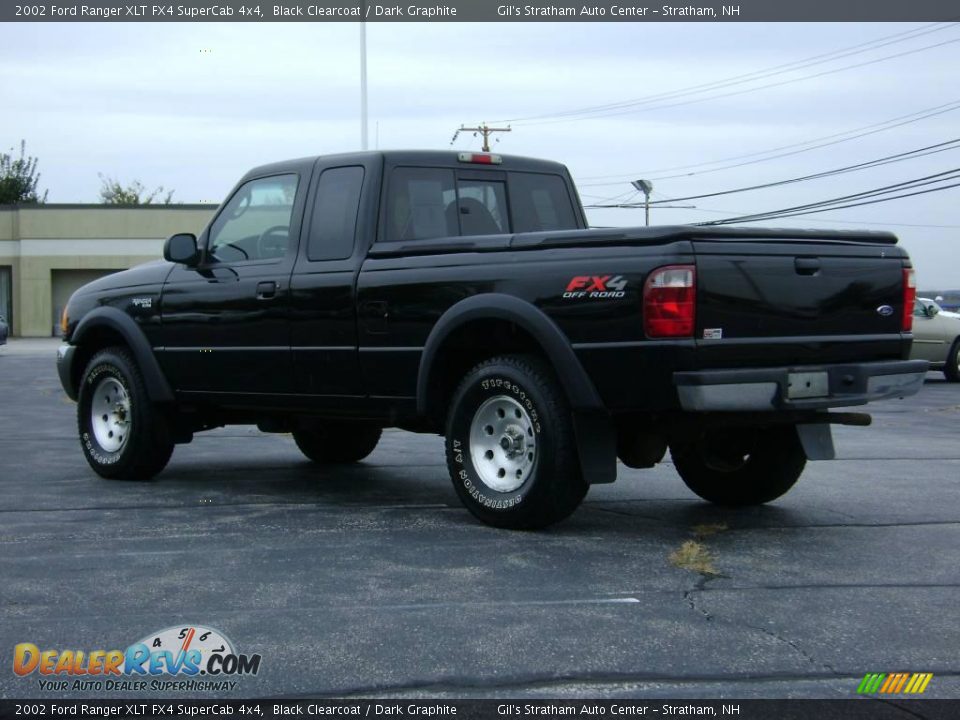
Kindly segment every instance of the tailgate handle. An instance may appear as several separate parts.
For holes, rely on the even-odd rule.
[[[820,269],[820,262],[819,258],[795,258],[795,269],[798,274],[803,275],[815,275]]]

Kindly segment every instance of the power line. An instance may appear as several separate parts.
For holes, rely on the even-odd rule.
[[[900,190],[933,184],[960,177],[960,168],[955,168],[950,170],[873,189],[813,203],[787,208],[783,211],[790,211],[822,206],[847,200],[882,195]]]
[[[807,175],[773,182],[704,194],[689,196],[668,198],[662,201],[652,201],[652,206],[663,202],[677,202],[714,197],[775,187],[829,177],[914,159],[951,150],[960,149],[960,137],[952,140],[904,152],[865,162]]]
[[[609,178],[620,178],[620,182],[588,183],[577,183],[582,187],[598,187],[620,184],[641,174],[647,176],[652,180],[662,180],[696,176],[768,161],[846,142],[889,130],[960,109],[960,100],[955,100],[948,103],[928,108],[880,122],[798,143],[795,143],[746,154],[731,156],[704,163],[667,167],[645,172],[627,174],[583,177],[579,180],[595,180]],[[671,175],[657,175],[657,173],[703,167],[746,158],[756,158],[749,161],[701,171]],[[766,155],[794,148],[803,148],[798,150],[757,158],[757,156]]]
[[[552,124],[560,122],[569,122],[639,112],[677,107],[749,93],[824,76],[922,52],[958,42],[960,38],[950,40],[815,73],[751,88],[686,100],[674,103],[656,104],[662,101],[701,94],[708,91],[741,84],[794,71],[797,67],[733,82],[719,80],[713,87],[697,88],[705,86],[696,86],[686,91],[677,91],[604,106],[597,106],[539,116],[515,119],[510,122],[520,125],[543,124]],[[955,26],[956,23],[922,33],[926,34]],[[812,66],[828,60],[809,63],[805,66]],[[868,50],[846,53],[852,55]],[[894,43],[890,42],[876,47],[881,47]]]
[[[828,207],[811,209],[797,212],[774,214],[759,217],[735,218],[704,223],[698,223],[698,225],[717,225],[757,221],[812,214],[833,210],[881,203],[903,198],[943,191],[952,188],[960,187],[960,183],[952,184],[920,191],[860,202],[838,205],[832,205]]]
[[[705,225],[729,224],[736,222],[747,222],[799,215],[876,203],[955,187],[954,184],[901,195],[891,195],[896,192],[948,181],[960,178],[960,168],[955,168],[950,170],[861,192],[820,201],[776,210],[722,219],[698,224]],[[862,202],[856,202],[849,204],[841,204],[849,200],[866,200]],[[865,198],[875,198],[882,195],[888,195],[889,197],[870,200]]]
[[[763,213],[756,213],[755,216],[778,215],[778,214],[831,205],[848,200],[859,199],[892,193],[900,190],[933,184],[960,177],[960,168],[956,168],[947,171],[873,189],[834,198]]]
[[[811,219],[812,222],[831,224],[873,225],[884,227],[902,227],[932,229],[960,229],[960,225],[921,224],[913,223],[880,222],[874,221],[842,219],[832,218],[827,218]],[[723,210],[712,208],[706,208],[698,206],[694,209],[699,212],[724,215],[739,214],[749,214],[743,211]],[[701,225],[704,223],[695,223]]]
[[[856,45],[755,71],[697,85],[689,86],[677,90],[643,96],[635,99],[575,109],[509,119],[497,122],[519,122],[581,114],[587,112],[609,109],[617,109],[633,104],[642,104],[684,95],[725,86],[737,82],[743,82],[762,78],[834,59],[875,49],[876,47],[864,48],[870,45],[885,46],[949,28],[957,23],[950,24],[932,23],[932,24],[882,37]]]

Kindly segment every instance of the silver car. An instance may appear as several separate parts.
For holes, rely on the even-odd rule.
[[[925,299],[918,299],[914,304],[913,332],[914,338],[911,353],[911,359],[922,359],[930,361],[932,369],[941,369],[950,382],[960,382],[960,318],[950,317],[945,313],[941,313],[939,304]]]
[[[945,310],[940,304],[938,300],[943,300],[939,297],[937,301],[922,297],[917,299],[925,306],[933,304],[932,305],[936,306],[938,313],[942,314],[945,317],[960,318],[960,313]]]

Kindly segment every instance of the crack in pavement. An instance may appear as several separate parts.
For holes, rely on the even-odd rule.
[[[806,659],[811,666],[816,667],[823,667],[836,675],[837,670],[825,661],[818,661],[812,655],[802,648],[795,642],[784,636],[770,629],[743,623],[743,627],[759,631],[776,640],[787,645]]]
[[[697,567],[692,561],[685,564],[676,561],[676,553],[670,558],[675,565],[697,571],[700,577],[691,589],[684,591],[683,597],[691,609],[699,614],[708,622],[713,622],[715,616],[697,603],[696,594],[708,592],[707,585],[720,578],[732,579],[713,570],[710,554],[706,547],[698,543],[697,544],[702,553],[701,567]],[[728,625],[739,626],[760,632],[778,642],[786,645],[801,656],[813,668],[824,668],[834,674],[838,671],[825,661],[820,662],[794,641],[782,634],[771,629],[741,621],[723,620]],[[727,531],[728,527],[724,524],[699,525],[692,528],[696,538],[701,541],[713,535]]]
[[[683,597],[692,610],[700,613],[708,621],[713,621],[713,615],[697,605],[694,595],[699,592],[704,592],[708,583],[713,581],[722,577],[729,579],[728,576],[720,575],[710,575],[702,574],[692,589],[683,592]]]

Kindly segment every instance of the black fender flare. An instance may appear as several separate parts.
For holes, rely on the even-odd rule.
[[[513,323],[530,334],[541,347],[556,373],[571,405],[581,465],[585,478],[592,484],[613,482],[616,476],[616,436],[612,420],[594,385],[576,355],[568,338],[552,319],[537,307],[516,297],[497,293],[483,293],[457,302],[442,315],[429,334],[422,353],[417,382],[417,411],[422,416],[427,416],[432,406],[430,380],[438,352],[447,338],[462,325],[475,320],[501,320]]]
[[[170,386],[160,367],[149,342],[141,329],[131,317],[118,309],[108,306],[101,306],[87,313],[79,322],[70,339],[71,345],[77,346],[83,344],[83,338],[94,329],[106,327],[121,335],[134,356],[143,377],[146,388],[151,400],[155,402],[174,402],[174,395]]]

